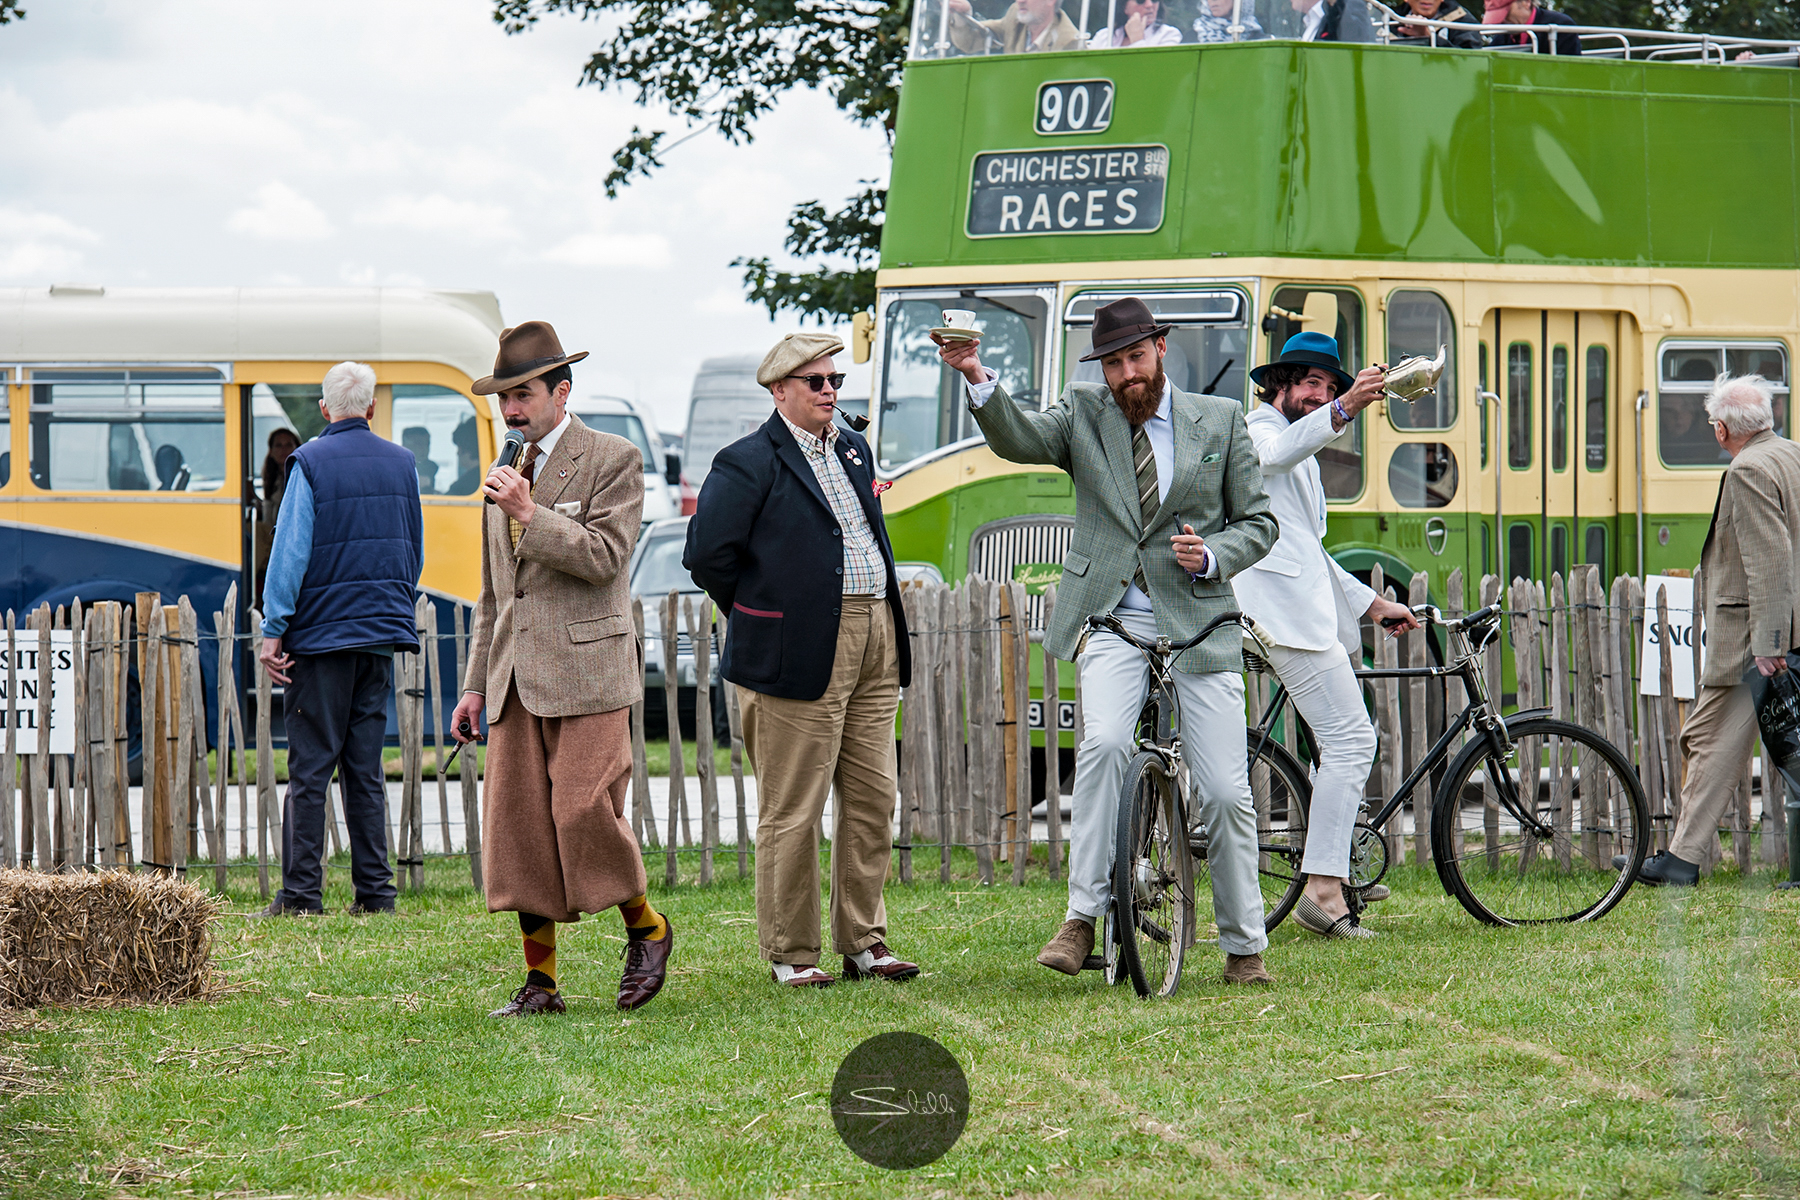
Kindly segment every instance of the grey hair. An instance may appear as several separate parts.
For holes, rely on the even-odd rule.
[[[329,370],[323,380],[323,401],[333,421],[364,416],[373,402],[376,379],[375,370],[367,364],[348,361],[338,364]]]
[[[1705,402],[1705,410],[1709,418],[1722,424],[1731,436],[1744,437],[1773,428],[1773,388],[1761,375],[1752,374],[1736,377],[1720,376]]]

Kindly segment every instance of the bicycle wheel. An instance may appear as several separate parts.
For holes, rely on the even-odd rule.
[[[1117,903],[1109,902],[1103,917],[1101,935],[1102,978],[1108,986],[1115,986],[1122,981],[1126,974],[1120,951],[1118,908]]]
[[[1299,870],[1304,851],[1310,801],[1308,774],[1284,747],[1272,741],[1258,748],[1259,737],[1253,730],[1248,734],[1249,778],[1258,824],[1258,880],[1265,916],[1265,931],[1271,931],[1283,921],[1304,889],[1305,875]],[[1209,836],[1202,825],[1190,829],[1190,847],[1193,861],[1196,928],[1207,941],[1218,938],[1211,893]]]
[[[1647,850],[1647,805],[1637,774],[1613,744],[1591,730],[1551,718],[1530,718],[1508,724],[1515,750],[1504,758],[1493,753],[1484,735],[1474,737],[1455,759],[1433,804],[1431,835],[1438,873],[1445,889],[1479,920],[1498,925],[1594,920],[1608,912],[1627,891]],[[1624,855],[1626,866],[1613,867],[1614,855]]]
[[[1176,782],[1165,773],[1163,758],[1149,751],[1140,751],[1128,765],[1118,811],[1112,893],[1118,901],[1120,957],[1139,996],[1172,995],[1179,985],[1186,945],[1190,939],[1189,919],[1192,908],[1192,873]]]

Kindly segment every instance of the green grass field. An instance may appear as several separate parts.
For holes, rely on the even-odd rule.
[[[250,891],[218,925],[216,958],[234,986],[221,1000],[169,1009],[28,1013],[0,1035],[0,1193],[19,1196],[859,1196],[1598,1197],[1678,1195],[1793,1196],[1799,1186],[1800,895],[1724,875],[1684,898],[1638,889],[1600,925],[1517,930],[1481,928],[1441,892],[1434,876],[1403,868],[1371,922],[1380,941],[1326,943],[1282,927],[1267,956],[1278,985],[1249,991],[1222,984],[1217,950],[1199,947],[1177,997],[1148,1003],[1089,974],[1070,981],[1031,961],[1063,913],[1060,886],[979,887],[970,879],[888,887],[891,943],[927,968],[912,984],[857,984],[798,994],[776,989],[755,953],[752,891],[722,858],[729,883],[653,893],[678,929],[673,974],[663,996],[630,1018],[614,1011],[621,929],[612,913],[563,930],[559,958],[568,1016],[496,1023],[485,1018],[522,979],[516,923],[483,910],[458,859],[432,863],[429,888],[390,918],[250,921]],[[958,1055],[972,1086],[963,1140],[935,1164],[904,1175],[864,1164],[837,1140],[826,1101],[837,1064],[864,1037],[897,1029],[929,1034]]]
[[[669,744],[665,739],[646,742],[646,764],[650,776],[668,776],[670,763]],[[400,748],[390,747],[383,751],[384,774],[389,781],[399,781],[404,777]],[[286,748],[278,748],[271,751],[276,781],[283,784],[288,781]],[[718,778],[730,779],[729,745],[715,746],[714,756]],[[687,779],[695,778],[697,745],[690,740],[683,743],[683,758]],[[427,782],[435,779],[436,745],[428,745],[423,752],[423,772]],[[474,755],[478,777],[485,771],[486,746],[477,744],[463,751],[464,755]],[[245,776],[252,784],[256,779],[255,753],[245,755]],[[217,751],[209,751],[207,757],[208,776],[217,777]],[[451,781],[460,775],[461,755],[451,765]],[[746,757],[744,768],[747,776],[753,773]],[[446,759],[451,753],[447,744]]]

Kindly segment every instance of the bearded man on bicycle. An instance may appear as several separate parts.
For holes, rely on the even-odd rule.
[[[1304,331],[1288,339],[1278,360],[1251,370],[1262,404],[1246,418],[1281,532],[1272,552],[1231,581],[1239,604],[1266,635],[1268,659],[1312,733],[1318,757],[1301,870],[1309,877],[1292,913],[1299,926],[1327,938],[1374,936],[1351,915],[1342,887],[1348,881],[1350,846],[1361,798],[1377,747],[1350,656],[1362,654],[1358,618],[1366,615],[1396,634],[1419,626],[1407,606],[1380,597],[1327,554],[1321,540],[1326,528],[1326,501],[1316,454],[1344,431],[1359,412],[1384,393],[1384,367],[1371,365],[1353,379],[1341,366],[1336,338]]]
[[[1108,907],[1116,815],[1150,675],[1145,655],[1112,633],[1095,633],[1077,659],[1077,643],[1089,615],[1113,613],[1134,637],[1185,641],[1235,604],[1229,580],[1268,552],[1279,532],[1238,402],[1181,391],[1168,382],[1162,366],[1170,324],[1158,324],[1141,300],[1126,297],[1097,309],[1087,361],[1100,361],[1106,386],[1072,381],[1049,411],[1022,411],[979,360],[978,341],[934,335],[944,362],[965,377],[970,408],[995,454],[1014,462],[1056,465],[1073,478],[1078,513],[1045,649],[1060,659],[1077,661],[1087,732],[1078,750],[1069,861],[1069,898],[1065,921],[1037,961],[1072,976],[1080,971],[1094,947],[1096,923]],[[1208,836],[1214,907],[1229,982],[1271,982],[1260,956],[1267,944],[1258,874],[1257,822],[1248,780],[1241,653],[1237,638],[1218,638],[1182,653],[1175,674],[1184,743]]]

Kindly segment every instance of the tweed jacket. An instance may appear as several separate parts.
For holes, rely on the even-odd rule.
[[[1757,435],[1734,457],[1724,475],[1701,560],[1705,597],[1705,660],[1701,682],[1704,686],[1732,686],[1742,682],[1754,656],[1779,657],[1800,645],[1800,447],[1770,430]]]
[[[1146,530],[1139,509],[1130,426],[1105,384],[1070,383],[1055,406],[1044,412],[1024,411],[998,386],[984,405],[971,408],[993,452],[1014,462],[1052,464],[1072,475],[1076,494],[1076,522],[1045,644],[1049,654],[1071,661],[1086,617],[1112,611],[1126,593],[1136,567],[1142,565],[1159,633],[1177,642],[1193,636],[1214,617],[1237,608],[1230,578],[1267,554],[1280,533],[1264,485],[1257,452],[1237,401],[1171,389],[1174,475],[1163,503]],[[1231,628],[1180,655],[1178,669],[1192,673],[1242,670],[1240,638]],[[1177,518],[1201,535],[1220,566],[1215,577],[1192,583],[1173,555],[1169,539],[1179,528]]]
[[[544,718],[614,711],[632,705],[642,694],[642,657],[630,615],[628,564],[640,526],[643,499],[642,462],[637,448],[626,439],[589,429],[573,415],[550,455],[536,466],[532,495],[536,510],[514,551],[506,515],[498,505],[484,505],[481,595],[475,613],[464,690],[484,693],[488,721],[498,718],[513,688],[527,711]]]

